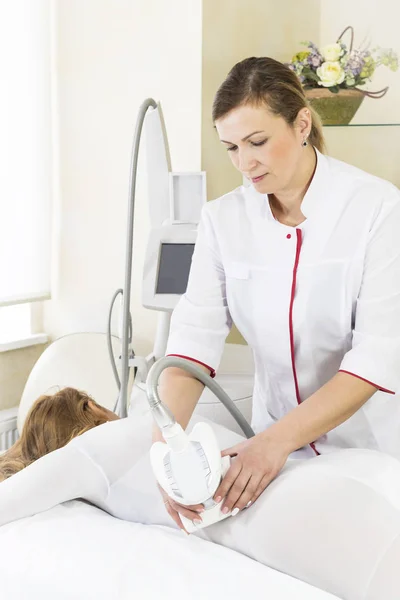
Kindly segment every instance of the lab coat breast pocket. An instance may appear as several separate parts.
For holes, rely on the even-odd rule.
[[[314,348],[343,348],[349,344],[351,337],[355,304],[355,300],[353,296],[352,267],[351,261],[343,260],[322,260],[314,263],[304,264],[299,267],[296,300],[293,311],[293,315],[298,331],[304,333],[312,342]]]
[[[274,344],[278,345],[281,339],[288,334],[288,313],[290,300],[292,277],[292,269],[288,268],[271,266],[269,267],[241,262],[230,262],[225,268],[227,300],[231,316],[236,325],[249,344],[256,348],[262,346]]]

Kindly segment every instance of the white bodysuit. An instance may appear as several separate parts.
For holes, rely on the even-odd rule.
[[[274,568],[348,600],[399,600],[400,590],[400,463],[392,457],[371,450],[349,449],[307,460],[289,460],[281,473],[252,506],[235,516],[196,533],[200,537],[236,550]],[[60,503],[76,498],[83,498],[118,518],[138,522],[176,527],[166,512],[151,470],[148,453],[151,443],[151,417],[148,413],[139,419],[129,418],[104,424],[76,438],[65,447],[47,455],[0,484],[0,525],[44,511]],[[222,449],[243,441],[240,436],[220,426],[212,425]],[[200,419],[193,418],[191,424]]]

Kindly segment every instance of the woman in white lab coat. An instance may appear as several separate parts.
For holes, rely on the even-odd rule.
[[[225,342],[233,320],[253,351],[255,366],[252,425],[258,435],[223,452],[236,457],[214,497],[225,497],[225,510],[241,509],[255,501],[293,453],[309,458],[343,448],[366,448],[380,450],[400,458],[400,322],[400,193],[394,185],[323,154],[324,146],[321,124],[309,105],[297,77],[289,68],[271,58],[249,58],[235,65],[219,89],[213,105],[213,119],[218,135],[234,166],[251,182],[250,187],[241,187],[204,206],[187,289],[173,313],[167,354],[183,356],[201,364],[208,373],[216,374]],[[180,423],[186,426],[202,390],[202,385],[180,369],[165,370],[160,393]],[[180,506],[164,495],[168,512],[179,525],[179,513],[196,519],[195,511]]]

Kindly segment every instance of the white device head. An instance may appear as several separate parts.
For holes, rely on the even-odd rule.
[[[202,523],[197,525],[181,516],[186,531],[191,532],[226,518],[231,515],[221,513],[222,501],[218,504],[213,500],[213,496],[222,478],[229,467],[230,461],[229,457],[222,457],[215,435],[211,427],[205,423],[199,423],[194,426],[191,434],[187,435],[178,424],[179,430],[175,428],[171,438],[163,431],[167,444],[157,442],[151,447],[150,456],[152,467],[158,482],[168,495],[180,504],[186,505],[203,504],[205,509],[201,515]]]

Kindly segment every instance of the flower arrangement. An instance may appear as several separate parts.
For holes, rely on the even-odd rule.
[[[391,49],[378,48],[370,49],[366,48],[353,49],[354,31],[350,25],[343,32],[335,43],[327,45],[320,50],[312,41],[301,43],[306,46],[308,50],[301,51],[294,55],[288,66],[296,73],[305,89],[312,89],[321,86],[333,93],[338,93],[340,89],[355,89],[371,80],[377,68],[382,65],[387,67],[393,71],[397,71],[399,64],[398,55]],[[351,42],[349,47],[342,41],[342,37],[349,29],[351,33]],[[363,92],[367,95],[371,95],[375,97],[381,97],[387,92],[388,88],[375,92]]]

